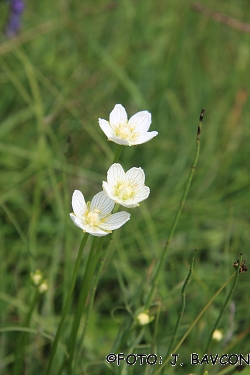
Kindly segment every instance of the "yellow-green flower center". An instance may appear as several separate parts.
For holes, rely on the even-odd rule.
[[[128,122],[124,123],[120,123],[119,125],[113,125],[113,130],[114,130],[117,137],[128,140],[129,141],[136,141],[138,137],[139,134],[140,133],[135,131],[135,126],[130,124]]]
[[[127,200],[133,197],[135,193],[133,188],[128,181],[123,183],[118,183],[115,190],[116,190],[116,196],[123,200]]]
[[[98,226],[100,223],[100,218],[99,216],[100,212],[101,211],[95,208],[94,211],[87,211],[84,216],[85,216],[85,222],[91,226]]]

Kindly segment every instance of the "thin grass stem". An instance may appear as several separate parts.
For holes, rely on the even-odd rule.
[[[214,300],[226,286],[234,276],[234,272],[228,279],[220,288],[209,301],[201,311],[189,328],[179,341],[175,348],[174,346],[173,353],[176,353],[179,348],[182,344],[186,338],[203,315]],[[169,361],[169,360],[171,356],[169,355],[168,355],[164,362],[160,366],[156,371],[154,374],[155,375],[159,374]]]
[[[159,304],[157,308],[156,318],[155,320],[153,338],[150,352],[153,353],[157,353],[157,344],[156,346],[157,340],[157,333],[159,329],[159,321],[161,309],[161,302],[159,302]],[[144,375],[149,375],[153,374],[154,371],[153,366],[145,366],[145,368]]]
[[[27,339],[27,335],[28,336],[26,332],[21,332],[19,337],[18,337],[16,349],[16,356],[17,360],[15,361],[13,371],[13,375],[18,375],[23,373],[24,369],[23,370],[25,351],[25,347]],[[39,289],[36,289],[35,294],[32,300],[30,307],[24,321],[23,327],[28,328],[30,323],[31,317],[37,303],[41,295],[38,290]]]
[[[187,197],[197,163],[199,157],[200,147],[200,137],[203,119],[205,110],[203,108],[200,115],[200,117],[197,131],[196,146],[196,151],[194,159],[189,175],[185,189],[178,209],[170,230],[169,236],[167,240],[164,248],[162,254],[161,259],[159,264],[154,278],[152,287],[147,299],[146,304],[146,309],[149,308],[153,298],[157,286],[160,273],[165,261],[168,249],[172,240],[177,224]]]
[[[238,262],[238,265],[236,269],[235,276],[232,286],[222,308],[218,317],[209,336],[205,349],[204,353],[208,353],[210,345],[212,340],[213,332],[217,329],[218,325],[227,306],[234,291],[238,278],[242,261],[243,254],[240,254],[240,258]]]
[[[56,334],[54,342],[52,347],[46,372],[46,375],[49,375],[52,367],[53,361],[54,358],[56,353],[57,347],[62,331],[64,323],[70,307],[70,304],[72,295],[75,285],[76,279],[81,262],[82,258],[83,251],[85,247],[89,234],[85,233],[80,245],[76,262],[73,274],[71,283],[65,303],[61,318]]]
[[[92,289],[92,292],[90,301],[86,317],[86,320],[80,342],[81,342],[81,345],[83,345],[84,340],[88,324],[89,320],[89,316],[92,309],[93,304],[97,287],[99,280],[103,267],[105,260],[113,243],[116,232],[115,232],[110,240],[110,241],[103,255],[98,269],[95,277]]]
[[[87,299],[91,285],[93,281],[93,277],[99,257],[103,242],[104,237],[100,237],[98,243],[97,250],[95,244],[91,249],[86,267],[85,272],[82,279],[81,288],[79,299],[71,333],[70,341],[69,356],[67,363],[67,367],[68,373],[70,375],[72,374],[72,365],[76,346],[77,336],[78,330],[82,315],[84,311]]]
[[[183,315],[185,308],[185,290],[191,277],[193,269],[193,266],[196,254],[198,250],[198,247],[194,252],[192,256],[189,272],[187,278],[186,278],[181,292],[181,296],[182,300],[181,307],[179,312],[179,316],[177,321],[176,324],[174,331],[169,347],[167,354],[167,357],[171,352],[171,350],[174,344],[177,337],[178,332],[179,328]]]

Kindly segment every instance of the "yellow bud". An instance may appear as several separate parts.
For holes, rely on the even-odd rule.
[[[144,313],[140,313],[137,317],[137,321],[139,325],[145,325],[150,323],[150,318],[148,314]]]
[[[48,289],[48,284],[46,280],[44,280],[41,285],[39,285],[38,289],[40,294],[41,294],[45,293]]]
[[[223,337],[223,335],[221,331],[219,330],[215,330],[213,333],[212,338],[216,341],[221,341],[221,340]]]

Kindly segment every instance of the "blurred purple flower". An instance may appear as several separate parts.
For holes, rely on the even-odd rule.
[[[11,0],[10,3],[10,12],[8,22],[6,26],[6,28],[5,33],[8,38],[11,38],[17,35],[20,30],[21,26],[21,17],[25,7],[24,5],[24,1],[22,0]]]

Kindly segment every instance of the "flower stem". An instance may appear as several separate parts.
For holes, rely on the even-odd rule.
[[[181,293],[182,301],[181,308],[179,314],[179,315],[174,331],[169,347],[167,354],[167,356],[169,355],[174,344],[177,336],[179,327],[182,319],[185,308],[185,290],[187,286],[192,274],[194,261],[198,248],[194,251],[191,261],[190,268],[187,278],[185,280]]]
[[[146,309],[149,307],[154,296],[155,290],[157,286],[159,277],[160,276],[160,272],[164,264],[165,259],[167,254],[167,251],[172,240],[174,233],[186,199],[191,183],[197,163],[199,155],[200,147],[200,136],[204,114],[205,109],[202,109],[200,116],[197,132],[196,145],[196,151],[192,167],[191,168],[186,186],[178,209],[170,230],[169,236],[166,242],[162,255],[161,259],[159,264],[153,281],[153,285],[150,292],[146,302]]]
[[[234,274],[232,274],[229,278],[212,297],[201,311],[194,321],[193,321],[191,325],[186,332],[182,337],[176,346],[173,350],[173,353],[178,353],[178,350],[186,338],[197,323],[208,308],[214,300],[226,286],[230,281],[233,278]],[[159,374],[166,365],[167,364],[169,363],[170,355],[167,356],[167,357],[157,370],[154,373],[154,375],[155,375]]]
[[[28,336],[26,332],[21,332],[19,337],[18,335],[18,337],[16,351],[16,357],[17,359],[14,365],[13,371],[13,375],[15,375],[22,374],[24,371],[23,367],[24,361],[25,347],[27,339],[27,335]],[[24,321],[23,326],[27,328],[28,327],[29,327],[31,317],[37,303],[41,295],[38,290],[38,288],[36,288],[35,294],[32,301],[29,309]]]
[[[83,251],[87,241],[89,234],[85,233],[80,245],[76,262],[70,287],[65,303],[61,318],[56,334],[53,345],[51,351],[49,361],[47,368],[46,375],[49,375],[50,373],[54,357],[56,353],[57,347],[62,331],[65,319],[69,310],[70,306],[71,298],[74,288],[78,272],[81,262]]]
[[[96,266],[98,261],[104,238],[105,237],[101,237],[98,244],[96,250],[96,242],[95,240],[90,252],[84,274],[82,279],[79,300],[77,307],[71,332],[69,347],[69,357],[67,363],[68,374],[71,375],[72,373],[72,364],[74,356],[77,338],[78,329],[81,319],[86,303],[90,288],[93,281],[93,277]]]
[[[94,300],[97,287],[102,270],[105,260],[108,254],[113,243],[116,232],[114,232],[107,247],[104,252],[104,253],[101,258],[100,264],[97,270],[95,278],[93,283],[91,296],[90,297],[90,302],[88,308],[87,314],[86,315],[86,319],[84,327],[83,332],[80,339],[81,345],[83,345],[86,331],[88,325],[90,312],[91,312]]]
[[[226,299],[222,309],[217,319],[211,332],[205,348],[205,352],[203,353],[208,353],[212,338],[213,334],[213,333],[217,328],[223,314],[225,310],[234,291],[238,278],[242,261],[243,254],[240,254],[240,258],[238,264],[235,274],[234,283],[233,281],[232,287]]]
[[[117,163],[121,154],[123,147],[123,145],[119,145],[118,143],[115,155],[113,161],[113,163]]]

